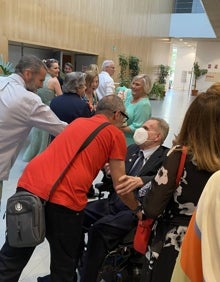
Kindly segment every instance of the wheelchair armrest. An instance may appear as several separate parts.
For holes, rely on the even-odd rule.
[[[96,188],[99,190],[101,190],[103,185],[103,182],[99,182],[101,183],[96,183],[95,185],[95,189]]]
[[[110,192],[114,191],[114,189],[112,183],[108,183],[103,182],[95,184],[95,188],[97,188],[99,192],[102,192],[107,191],[105,192]]]

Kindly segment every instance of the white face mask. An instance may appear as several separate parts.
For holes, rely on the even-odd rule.
[[[136,129],[134,134],[133,137],[134,141],[137,145],[141,145],[147,141],[148,139],[148,131],[143,128],[139,128],[137,129]]]

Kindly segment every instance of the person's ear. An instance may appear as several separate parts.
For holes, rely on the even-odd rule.
[[[115,111],[114,114],[114,120],[118,121],[121,117],[120,111]]]
[[[29,81],[32,77],[32,71],[29,69],[27,69],[23,71],[23,76],[25,81]]]
[[[160,133],[159,133],[157,134],[156,135],[155,141],[160,141],[160,143],[162,138]]]

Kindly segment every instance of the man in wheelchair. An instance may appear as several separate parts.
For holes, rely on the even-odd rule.
[[[85,209],[84,231],[88,233],[87,247],[83,255],[83,263],[82,270],[80,274],[81,278],[80,282],[113,281],[125,281],[115,277],[108,277],[107,273],[110,267],[116,268],[115,275],[123,275],[116,271],[118,266],[121,270],[125,267],[123,264],[123,258],[126,266],[130,268],[128,261],[130,262],[135,258],[136,261],[141,262],[140,258],[141,254],[136,253],[132,247],[132,243],[138,219],[136,215],[139,210],[132,211],[124,204],[115,191],[112,185],[108,163],[105,167],[104,176],[102,180],[105,187],[110,192],[108,198],[102,199],[88,203]],[[162,119],[152,117],[143,124],[143,126],[135,131],[134,138],[135,144],[128,146],[125,164],[127,174],[133,176],[134,184],[136,188],[135,193],[136,197],[140,200],[145,195],[149,182],[153,179],[166,156],[168,148],[162,145],[167,136],[169,129],[169,125]],[[127,277],[126,281],[135,281]],[[135,272],[133,268],[131,272]],[[119,250],[119,257],[117,252]]]

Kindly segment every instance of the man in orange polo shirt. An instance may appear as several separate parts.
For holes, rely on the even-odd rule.
[[[100,131],[86,148],[77,155],[69,169],[46,204],[46,236],[50,244],[51,260],[50,271],[51,269],[51,281],[56,282],[72,282],[74,279],[74,267],[73,263],[77,253],[81,237],[81,228],[83,220],[83,210],[87,202],[87,193],[94,179],[106,162],[109,162],[114,186],[118,184],[118,180],[125,172],[124,162],[126,154],[126,144],[124,136],[120,129],[126,117],[125,110],[122,100],[118,97],[114,95],[110,95],[103,98],[99,103],[97,107],[96,115],[90,118],[78,118],[66,127],[64,131],[59,135],[55,139],[44,151],[33,159],[26,167],[18,182],[18,190],[27,190],[45,200],[47,199],[51,188],[75,153],[87,137],[101,124],[105,122],[110,122],[110,124]],[[7,239],[0,252],[0,281],[4,282],[8,281],[13,282],[18,281],[21,273],[27,263],[35,248],[17,248],[9,247]],[[135,201],[133,209],[136,205]]]

